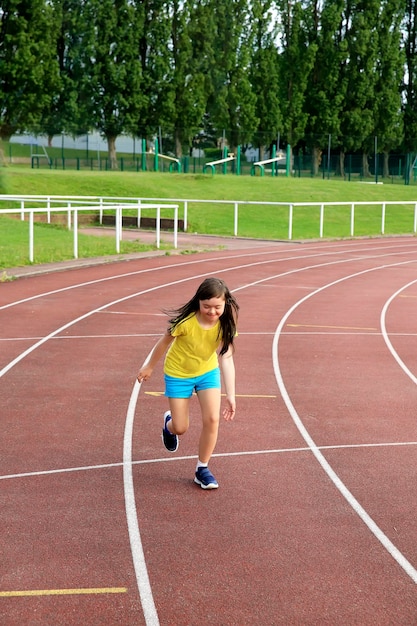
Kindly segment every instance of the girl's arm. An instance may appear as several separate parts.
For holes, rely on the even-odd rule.
[[[221,370],[226,392],[226,401],[227,405],[223,411],[223,417],[228,421],[234,419],[236,407],[235,392],[235,369],[233,357],[233,349],[231,345],[226,354],[219,356],[219,365]]]
[[[162,336],[156,344],[149,358],[145,362],[142,366],[137,376],[137,379],[140,383],[149,379],[152,373],[155,366],[160,359],[165,353],[174,339],[168,332]]]

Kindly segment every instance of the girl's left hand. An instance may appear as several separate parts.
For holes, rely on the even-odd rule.
[[[224,409],[222,415],[223,413],[223,416],[226,421],[230,421],[234,419],[236,409],[236,405],[234,400],[226,399],[227,405]]]

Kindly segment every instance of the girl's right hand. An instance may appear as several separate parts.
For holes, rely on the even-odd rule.
[[[139,383],[146,382],[150,377],[152,373],[153,369],[149,366],[143,366],[137,376],[137,379]]]

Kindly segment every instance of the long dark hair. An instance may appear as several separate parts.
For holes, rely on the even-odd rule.
[[[195,294],[188,302],[178,309],[167,312],[173,316],[169,320],[170,330],[172,330],[193,313],[199,312],[200,306],[200,301],[215,298],[225,297],[225,308],[223,314],[219,317],[220,325],[219,338],[220,336],[222,341],[221,355],[225,354],[231,345],[233,347],[234,338],[236,334],[239,306],[236,300],[229,290],[225,282],[219,278],[213,277],[205,279],[198,288]]]

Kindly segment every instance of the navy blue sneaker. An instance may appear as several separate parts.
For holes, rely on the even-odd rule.
[[[167,428],[167,424],[171,419],[171,415],[168,410],[164,415],[164,426],[162,430],[162,438],[166,449],[170,452],[175,452],[178,448],[179,444],[179,440],[177,435],[171,433]]]
[[[203,489],[215,489],[219,486],[215,478],[207,467],[199,467],[195,473],[194,482],[199,485]]]

